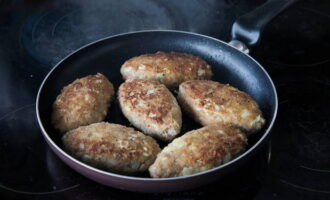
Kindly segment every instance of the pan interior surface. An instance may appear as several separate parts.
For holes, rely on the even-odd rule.
[[[102,73],[114,84],[116,92],[123,80],[120,71],[121,65],[129,58],[143,54],[161,51],[169,52],[174,51],[188,53],[199,56],[205,60],[211,65],[214,75],[212,79],[219,82],[232,85],[250,94],[258,103],[267,121],[265,127],[258,133],[250,138],[248,148],[254,148],[255,144],[259,143],[274,120],[277,107],[276,93],[272,83],[268,76],[258,63],[246,55],[218,40],[208,37],[190,33],[171,31],[150,31],[146,32],[139,32],[121,35],[104,39],[82,48],[61,61],[49,74],[44,81],[39,92],[37,104],[37,110],[41,126],[56,145],[61,149],[61,135],[52,127],[51,120],[52,105],[62,88],[77,79],[91,74]],[[105,121],[124,125],[131,126],[127,120],[122,114],[116,99],[111,106]],[[180,135],[188,131],[202,127],[184,114],[183,117],[183,127]],[[147,174],[142,174],[138,177],[148,177]]]

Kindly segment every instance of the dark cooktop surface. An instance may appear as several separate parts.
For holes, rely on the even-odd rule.
[[[204,34],[226,41],[230,39],[230,28],[236,18],[262,4],[263,0],[246,1],[242,0],[156,0],[123,0],[119,1],[103,0],[94,1],[80,0],[43,1],[39,0],[0,0],[0,160],[0,199],[7,199],[183,199],[253,199],[264,200],[277,199],[281,200],[292,199],[330,199],[330,125],[329,121],[330,111],[330,0],[302,0],[273,21],[266,28],[259,44],[251,49],[251,55],[262,64],[274,80],[279,96],[279,112],[270,143],[264,146],[262,151],[237,172],[217,182],[193,190],[173,193],[157,193],[149,194],[128,192],[107,187],[86,179],[62,163],[52,152],[43,139],[36,120],[35,101],[38,88],[46,74],[55,64],[72,51],[88,43],[107,36],[131,31],[153,29],[168,29],[189,31]]]

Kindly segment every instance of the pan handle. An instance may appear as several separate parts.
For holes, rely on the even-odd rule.
[[[258,42],[261,33],[266,25],[274,18],[291,5],[298,0],[269,0],[259,7],[252,11],[242,16],[235,21],[232,27],[231,35],[232,39],[229,43],[231,45],[246,53],[250,53],[249,52],[248,46],[253,46]]]

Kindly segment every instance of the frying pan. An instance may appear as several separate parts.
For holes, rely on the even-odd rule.
[[[97,182],[113,187],[132,191],[153,192],[159,192],[176,191],[190,189],[219,179],[227,174],[233,173],[256,153],[267,140],[275,120],[278,106],[276,90],[271,79],[263,67],[249,55],[247,46],[251,46],[257,43],[261,31],[268,22],[296,0],[270,0],[260,7],[238,19],[234,24],[232,30],[232,41],[228,44],[220,40],[199,34],[179,31],[144,31],[122,34],[102,39],[82,47],[59,62],[48,74],[42,83],[37,96],[36,107],[37,118],[44,137],[51,148],[59,158],[72,168],[81,174]],[[83,163],[63,151],[60,139],[61,135],[52,127],[50,116],[53,102],[63,87],[78,78],[99,72],[105,74],[113,82],[116,89],[123,82],[120,72],[120,67],[124,61],[134,56],[159,51],[174,51],[188,53],[199,56],[206,60],[212,67],[214,74],[213,80],[229,84],[246,92],[252,96],[259,105],[267,121],[265,127],[258,133],[249,138],[249,145],[246,151],[241,155],[229,162],[213,169],[203,172],[187,176],[168,178],[151,178],[144,174],[133,176],[122,175],[104,171]],[[128,122],[119,109],[118,102],[114,102],[105,121],[129,126]],[[200,127],[194,121],[184,116],[182,133]]]

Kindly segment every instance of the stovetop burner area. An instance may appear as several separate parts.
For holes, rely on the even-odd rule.
[[[302,0],[269,24],[266,28],[259,44],[251,49],[251,55],[264,66],[274,81],[279,97],[279,111],[270,142],[250,161],[236,173],[231,174],[222,180],[193,190],[173,193],[153,193],[149,194],[129,192],[107,187],[94,182],[78,174],[57,158],[47,145],[43,138],[36,119],[35,102],[37,91],[44,77],[55,64],[73,51],[91,42],[109,36],[136,30],[159,29],[182,30],[204,34],[226,41],[230,40],[230,28],[236,18],[262,4],[265,0],[244,1],[240,0],[185,0],[181,1],[169,0],[143,0],[139,1],[131,0],[116,1],[104,0],[95,1],[79,0],[40,1],[36,0],[2,0],[0,4],[0,169],[0,199],[142,199],[219,199],[234,199],[283,200],[290,199],[317,200],[330,199],[330,126],[329,122],[330,104],[330,55],[328,50],[330,46],[330,2],[326,0],[315,1],[311,0]]]
[[[290,9],[281,15],[276,19],[276,23],[271,23],[265,31],[258,46],[255,51],[262,59],[262,61],[270,63],[272,65],[287,67],[312,67],[322,65],[330,62],[330,57],[326,50],[330,48],[330,44],[327,38],[330,31],[330,9],[325,6],[321,7],[322,3],[320,1],[320,5],[316,5],[310,6],[310,4],[305,4],[297,5],[294,9]],[[284,44],[281,46],[277,44]]]
[[[204,32],[219,35],[228,35],[229,31],[225,33],[223,28],[213,29],[212,26],[230,28],[231,24],[229,22],[236,18],[235,14],[246,11],[245,5],[238,7],[236,1],[215,1],[217,0],[205,1],[192,0],[187,4],[182,2],[172,1],[151,1],[147,0],[135,1],[131,0],[115,1],[99,0],[95,2],[89,1],[71,1],[61,3],[52,4],[50,9],[41,10],[33,13],[27,17],[19,33],[19,39],[23,49],[27,51],[33,58],[45,64],[54,65],[68,54],[82,46],[96,40],[112,35],[141,30],[182,30],[196,32]],[[231,11],[236,9],[236,13]],[[221,11],[217,9],[221,7]]]
[[[96,183],[78,174],[63,163],[46,145],[39,131],[39,127],[36,121],[34,105],[28,105],[12,112],[3,117],[0,121],[0,126],[6,131],[0,135],[0,151],[2,156],[0,159],[2,172],[7,172],[0,174],[0,189],[3,195],[7,198],[13,197],[19,199],[106,199],[110,198],[113,199],[148,199],[171,198],[193,198],[201,199],[210,198],[220,191],[225,198],[232,199],[253,198],[261,186],[268,165],[270,153],[270,144],[264,146],[262,151],[242,169],[243,174],[233,174],[218,182],[195,189],[195,190],[163,194],[159,193],[147,194],[124,191],[107,187]]]

